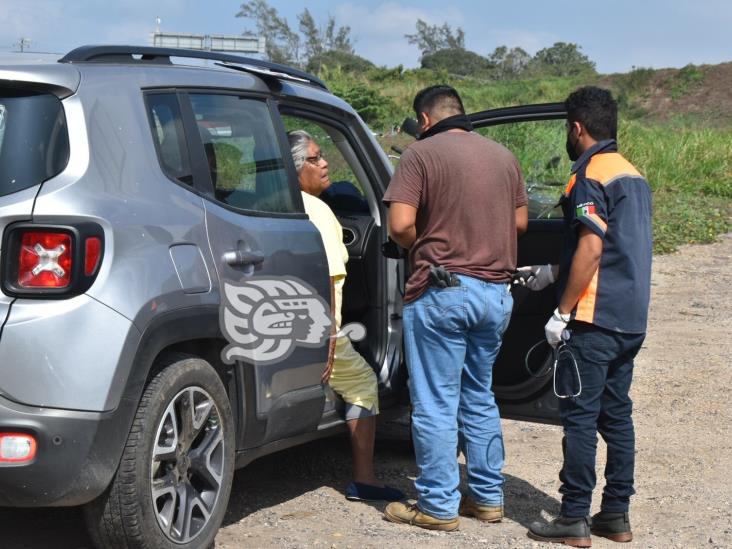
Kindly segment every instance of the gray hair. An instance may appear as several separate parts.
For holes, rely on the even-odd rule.
[[[297,173],[299,174],[307,158],[309,144],[314,141],[313,137],[307,132],[302,130],[289,131],[287,135],[293,159]]]

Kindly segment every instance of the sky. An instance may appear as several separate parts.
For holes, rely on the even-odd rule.
[[[688,64],[713,64],[732,60],[732,0],[620,0],[600,2],[573,0],[484,0],[441,1],[321,0],[299,1],[269,0],[270,4],[297,29],[297,14],[308,8],[318,24],[324,24],[330,14],[338,24],[351,26],[356,52],[379,65],[418,67],[420,52],[404,38],[404,34],[414,33],[418,18],[432,24],[448,23],[465,31],[466,48],[486,56],[499,46],[520,47],[532,54],[559,41],[577,43],[601,73],[626,72],[635,67],[681,67]],[[159,16],[163,32],[236,35],[256,29],[252,20],[236,17],[241,1],[212,0],[0,0],[0,11],[3,15],[0,27],[0,52],[17,51],[20,38],[30,38],[29,51],[63,53],[83,44],[124,44],[147,45]]]

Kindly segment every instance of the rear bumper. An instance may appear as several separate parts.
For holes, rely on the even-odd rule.
[[[35,459],[27,464],[0,464],[0,506],[13,507],[68,506],[80,505],[93,500],[105,490],[117,469],[130,422],[124,418],[126,405],[113,412],[86,412],[30,407],[17,404],[0,396],[0,432],[28,432],[37,438],[37,451]]]

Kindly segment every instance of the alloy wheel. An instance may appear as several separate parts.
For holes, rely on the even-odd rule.
[[[185,544],[195,539],[207,524],[221,492],[225,460],[224,436],[218,408],[209,394],[200,387],[192,386],[180,391],[170,402],[158,425],[151,460],[151,494],[158,524],[167,538],[178,544]]]

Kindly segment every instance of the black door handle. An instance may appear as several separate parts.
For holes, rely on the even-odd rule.
[[[224,253],[223,258],[226,263],[232,266],[236,266],[255,265],[263,263],[265,259],[264,253],[257,251],[251,251],[232,250]]]

